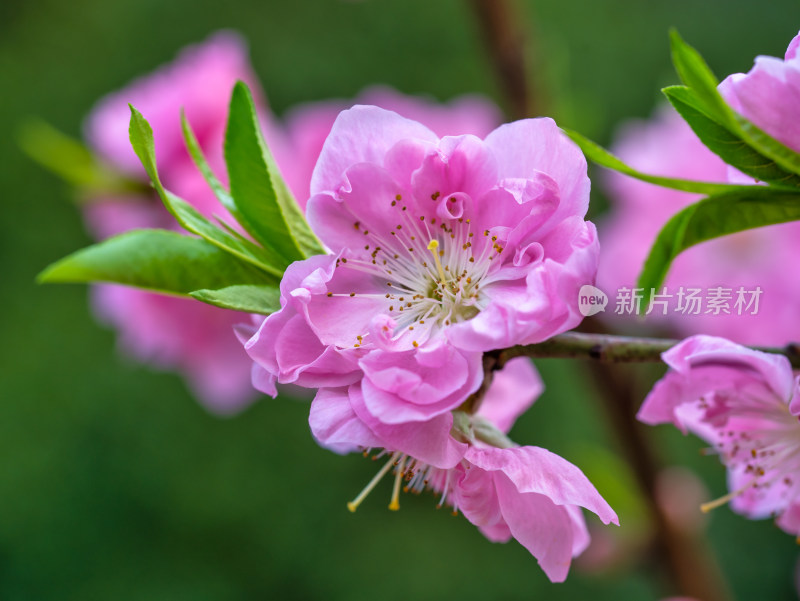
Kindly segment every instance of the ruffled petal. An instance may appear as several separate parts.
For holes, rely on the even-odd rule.
[[[552,177],[558,185],[560,201],[559,207],[552,218],[554,222],[573,216],[584,217],[588,208],[590,184],[587,173],[586,161],[581,152],[561,131],[550,118],[522,120],[503,125],[488,135],[485,142],[493,151],[497,160],[500,178],[531,178],[536,171],[545,173]]]
[[[467,397],[479,387],[483,375],[481,357],[479,353],[462,353],[446,343],[413,351],[400,352],[372,351],[358,363],[365,374],[362,384],[366,406],[371,415],[383,422],[394,424],[424,421],[458,407]]]
[[[645,400],[637,415],[638,419],[649,424],[671,422],[685,432],[687,425],[676,410],[680,405],[695,401],[715,391],[733,391],[732,400],[745,397],[744,391],[762,398],[776,398],[781,402],[788,403],[792,393],[794,382],[789,361],[783,356],[755,351],[721,338],[694,335],[662,354],[662,358],[671,369],[654,387]]]
[[[324,388],[319,390],[310,406],[309,423],[313,435],[320,445],[333,451],[342,454],[369,448],[382,448],[385,444],[357,416],[351,405],[347,389],[341,388]]]
[[[566,507],[554,504],[552,500],[544,495],[533,493],[521,493],[510,479],[502,473],[497,473],[494,477],[500,508],[504,519],[513,537],[534,556],[545,573],[552,582],[562,582],[566,579],[573,555],[574,539],[573,517]]]
[[[327,246],[337,253],[345,249],[360,251],[367,244],[373,244],[377,236],[387,241],[382,245],[399,243],[393,242],[391,237],[397,226],[403,223],[402,208],[407,202],[398,206],[397,197],[402,198],[405,189],[392,178],[388,171],[374,164],[360,163],[350,167],[343,173],[344,183],[336,194],[322,193],[310,198],[307,209],[307,218],[314,231]],[[365,249],[364,255],[369,257],[369,249]]]
[[[412,175],[412,185],[415,197],[422,208],[446,202],[453,193],[464,193],[474,198],[482,196],[497,183],[497,164],[491,151],[479,138],[469,135],[455,137],[446,137],[441,140],[436,148],[428,152],[421,165]]]
[[[343,177],[348,168],[358,163],[371,163],[382,165],[385,154],[394,144],[403,139],[417,139],[434,143],[438,142],[438,137],[426,127],[416,122],[402,117],[396,113],[369,106],[358,105],[339,114],[323,147],[312,177],[310,190],[312,196],[322,192],[336,193],[343,184]]]
[[[392,451],[400,451],[426,464],[443,469],[454,468],[462,459],[467,449],[467,444],[456,441],[450,434],[453,423],[452,413],[444,413],[423,422],[416,422],[392,424],[386,424],[375,418],[366,407],[364,395],[360,385],[354,385],[349,388],[351,405],[356,414],[382,442],[381,446]]]

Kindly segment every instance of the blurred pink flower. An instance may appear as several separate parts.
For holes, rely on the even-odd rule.
[[[230,92],[237,79],[246,80],[260,97],[242,39],[231,33],[223,32],[198,45],[185,48],[173,62],[102,99],[92,111],[86,122],[86,137],[95,152],[114,167],[144,181],[146,176],[128,141],[129,102],[144,113],[152,124],[160,172],[167,187],[190,202],[207,217],[226,214],[197,170],[184,146],[180,122],[180,109],[184,109],[212,168],[222,180],[226,180],[222,148]],[[196,397],[214,412],[225,414],[239,410],[254,398],[247,359],[232,333],[232,326],[243,319],[238,313],[200,304],[196,301],[160,295],[117,286],[101,285],[94,288],[93,301],[97,315],[120,332],[120,344],[125,352],[141,360],[163,368],[179,370],[184,374]],[[135,228],[180,229],[156,196],[143,197],[116,198],[96,198],[85,206],[85,216],[90,230],[101,239]]]
[[[729,494],[702,507],[708,510],[729,500],[734,511],[754,519],[777,515],[777,525],[797,537],[800,533],[800,390],[786,357],[752,350],[721,338],[695,336],[685,340],[662,355],[670,370],[653,388],[638,413],[638,418],[647,424],[672,423],[684,432],[691,431],[710,443],[728,470]]]
[[[517,121],[494,130],[483,140],[471,135],[439,138],[423,125],[375,107],[358,106],[340,114],[326,142],[312,178],[308,215],[312,228],[333,253],[293,264],[282,281],[281,311],[269,316],[245,346],[263,373],[262,390],[272,393],[275,381],[315,386],[338,386],[361,378],[366,407],[386,424],[428,420],[459,405],[482,381],[482,351],[540,341],[580,323],[577,293],[582,285],[593,281],[598,247],[593,224],[585,221],[589,186],[584,158],[549,119]]]
[[[703,243],[684,252],[674,261],[665,281],[668,305],[654,305],[645,323],[669,325],[682,335],[701,333],[721,335],[745,344],[781,344],[795,339],[800,331],[800,314],[793,308],[800,297],[800,280],[786,276],[786,265],[792,264],[800,246],[800,223],[788,223],[748,231]],[[611,298],[605,314],[609,319],[621,320],[615,313],[615,299],[622,288],[634,289],[646,257],[660,229],[672,215],[701,197],[652,185],[617,173],[609,173],[605,181],[611,204],[610,212],[597,224],[602,242],[597,284]],[[703,145],[686,124],[671,108],[663,107],[651,121],[630,123],[620,131],[612,151],[631,166],[645,172],[686,179],[723,182],[730,176],[727,165]],[[727,311],[715,312],[704,300],[719,287],[727,297]],[[679,294],[688,295],[691,289],[697,290],[703,305],[693,307],[688,301],[679,306]],[[747,306],[757,288],[761,288],[756,315],[754,305]],[[735,306],[741,288],[745,305]]]
[[[387,472],[394,471],[394,484],[390,509],[399,509],[399,490],[418,493],[426,489],[441,495],[439,506],[445,503],[460,511],[493,542],[506,542],[513,537],[532,553],[551,580],[557,582],[565,580],[573,556],[582,552],[590,541],[580,506],[595,512],[604,523],[618,523],[616,515],[578,468],[547,450],[532,446],[516,447],[504,437],[517,415],[529,407],[542,390],[540,379],[527,358],[519,358],[509,362],[503,371],[498,372],[476,415],[454,426],[454,415],[448,412],[425,422],[386,424],[376,419],[366,410],[360,384],[348,388],[321,389],[312,405],[309,421],[313,433],[321,445],[341,453],[360,450],[367,454],[376,449],[377,457],[389,457],[376,476],[348,507],[353,512]],[[507,443],[498,448],[485,443],[489,430]]]
[[[222,149],[231,89],[238,78],[247,82],[254,93],[267,140],[289,184],[303,206],[308,198],[311,173],[324,141],[339,111],[347,106],[344,101],[313,103],[293,111],[284,129],[269,113],[248,60],[245,45],[238,36],[224,31],[195,46],[185,48],[173,62],[99,101],[86,122],[86,137],[97,154],[116,168],[143,181],[146,177],[128,141],[129,102],[138,108],[152,123],[160,173],[166,187],[188,201],[208,217],[219,216],[232,223],[197,170],[185,148],[180,126],[179,109],[183,108],[215,174],[224,182],[226,175]],[[223,414],[239,410],[255,397],[250,380],[251,362],[232,333],[232,326],[243,320],[242,315],[187,300],[104,284],[94,289],[94,303],[97,315],[120,332],[120,344],[125,352],[143,361],[182,372],[198,398],[211,410]],[[489,102],[468,96],[440,106],[430,101],[404,96],[383,87],[366,91],[362,97],[414,115],[438,130],[485,134],[500,122],[497,109]],[[89,229],[101,239],[138,227],[180,229],[155,195],[93,199],[84,210]]]

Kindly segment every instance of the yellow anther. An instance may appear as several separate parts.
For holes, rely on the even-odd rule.
[[[428,243],[427,249],[431,251],[434,257],[439,275],[443,281],[447,279],[446,278],[441,262],[440,263],[439,255],[444,253],[442,252],[437,252],[439,245],[438,240],[433,239]]]

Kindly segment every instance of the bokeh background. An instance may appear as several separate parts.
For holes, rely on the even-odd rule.
[[[233,600],[278,599],[618,599],[655,600],[675,592],[661,570],[642,551],[648,528],[641,501],[580,362],[541,361],[547,392],[512,431],[516,441],[547,447],[581,466],[618,511],[624,528],[595,537],[601,542],[585,562],[578,562],[565,585],[551,585],[522,546],[489,544],[465,519],[437,511],[430,495],[404,499],[402,512],[387,512],[388,482],[353,515],[344,506],[374,474],[374,465],[357,455],[341,458],[317,447],[307,431],[307,401],[264,399],[234,419],[212,417],[190,397],[180,377],[128,362],[115,351],[115,336],[92,321],[85,286],[36,286],[33,278],[47,263],[90,243],[66,186],[20,154],[14,137],[22,118],[38,115],[72,136],[80,136],[82,119],[98,98],[173,58],[179,48],[224,27],[238,30],[249,40],[253,64],[276,115],[303,101],[351,97],[374,82],[443,100],[478,91],[504,105],[469,4],[454,0],[316,1],[102,0],[7,0],[0,5],[0,307],[0,599]],[[520,3],[521,19],[534,45],[529,70],[536,83],[541,109],[561,123],[605,144],[624,118],[648,116],[659,99],[659,87],[677,82],[669,63],[667,27],[674,26],[703,53],[718,75],[749,69],[756,54],[781,55],[800,26],[800,5],[795,1],[676,0],[672,2],[535,0]],[[736,599],[796,599],[795,568],[800,552],[794,540],[767,522],[749,522],[721,507],[705,519],[711,547]],[[700,457],[701,442],[665,428],[651,432],[664,463],[688,466],[716,497],[725,491],[723,471],[713,457]],[[659,370],[635,368],[644,392]]]

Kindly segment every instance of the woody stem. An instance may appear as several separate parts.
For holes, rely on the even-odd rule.
[[[569,332],[552,337],[544,342],[528,345],[520,345],[486,353],[494,359],[492,363],[493,369],[502,369],[506,362],[514,357],[525,356],[533,358],[569,358],[588,359],[603,363],[627,363],[660,362],[662,354],[680,341],[673,339],[650,338]],[[786,356],[794,368],[800,368],[800,344],[793,343],[782,347],[750,347],[757,350]]]

